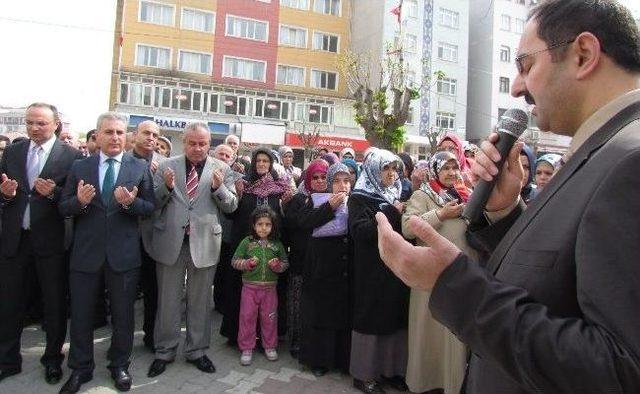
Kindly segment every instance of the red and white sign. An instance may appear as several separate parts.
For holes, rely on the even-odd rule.
[[[334,136],[320,135],[315,143],[315,147],[320,148],[325,148],[331,151],[339,151],[345,148],[351,148],[358,152],[363,152],[371,146],[368,141],[364,139],[356,139]],[[300,136],[296,133],[287,132],[285,138],[286,145],[298,148],[304,148],[304,144]]]

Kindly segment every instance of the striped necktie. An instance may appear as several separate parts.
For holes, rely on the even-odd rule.
[[[193,202],[197,194],[197,189],[199,181],[197,172],[196,165],[192,163],[191,165],[191,169],[188,174],[187,178],[186,187],[187,194],[191,203]]]

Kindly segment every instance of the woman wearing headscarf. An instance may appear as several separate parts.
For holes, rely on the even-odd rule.
[[[380,383],[388,384],[397,389],[406,390],[404,379],[407,357],[407,329],[409,289],[389,270],[381,259],[378,250],[376,213],[381,212],[387,217],[396,232],[401,233],[401,215],[404,209],[404,204],[399,202],[401,187],[397,171],[401,164],[400,159],[393,153],[380,149],[371,149],[366,157],[361,174],[348,201],[349,229],[354,244],[353,275],[353,324],[350,369],[350,373],[354,378],[354,387],[366,393],[383,393]]]
[[[537,193],[540,193],[552,178],[557,170],[561,167],[561,162],[562,156],[557,154],[549,153],[543,155],[537,159],[536,163],[535,178],[535,182],[537,186]]]
[[[348,166],[351,179],[352,188],[354,186],[356,181],[359,176],[360,169],[357,163],[354,159],[347,158],[343,158],[342,161],[343,165],[344,164]]]
[[[520,194],[522,199],[525,204],[529,204],[531,200],[535,197],[537,191],[534,181],[534,176],[536,172],[536,158],[531,148],[526,143],[520,153],[520,161],[525,172],[524,183]]]
[[[460,392],[466,364],[466,350],[464,345],[443,326],[432,317],[428,307],[430,292],[415,289],[411,289],[409,309],[408,329],[409,345],[406,382],[411,392],[422,392],[439,389],[448,394]],[[477,256],[476,252],[468,245],[465,238],[466,224],[460,217],[465,203],[469,200],[470,190],[456,189],[455,184],[460,174],[458,159],[452,152],[442,151],[434,154],[429,163],[430,180],[425,180],[419,189],[414,192],[407,204],[407,208],[402,218],[403,235],[408,239],[416,239],[407,222],[411,216],[417,216],[428,222],[436,230],[470,256]],[[418,238],[416,244],[426,246]]]
[[[282,220],[282,210],[281,205],[291,198],[292,192],[289,179],[279,176],[274,167],[274,158],[271,151],[265,148],[257,148],[253,153],[250,167],[242,181],[242,192],[238,192],[240,198],[237,210],[228,216],[233,222],[231,232],[231,250],[235,250],[242,239],[251,234],[251,215],[256,207],[267,205],[278,215],[278,219]],[[228,339],[229,344],[233,344],[237,341],[241,288],[242,290],[241,270],[228,270],[225,279],[223,317],[220,333]],[[278,281],[279,308],[279,326],[285,323],[286,313],[281,313],[286,304],[281,307],[280,299],[285,299],[280,283],[287,281]]]
[[[348,374],[349,369],[351,328],[350,309],[350,278],[352,251],[347,225],[348,215],[346,207],[347,198],[351,188],[349,168],[340,162],[329,167],[327,178],[328,189],[322,194],[312,193],[313,205],[307,205],[305,210],[314,210],[321,209],[332,214],[316,224],[308,243],[308,250],[303,272],[302,306],[302,343],[299,360],[303,364],[309,366],[314,376],[322,376],[331,369],[336,368]]]
[[[457,157],[460,167],[460,171],[463,179],[468,188],[472,188],[472,186],[469,175],[470,169],[470,164],[466,156],[465,156],[463,144],[459,137],[453,133],[448,133],[443,136],[437,147],[439,151],[448,151],[452,153]]]
[[[292,148],[288,146],[281,146],[278,150],[280,156],[282,161],[282,164],[285,170],[298,186],[299,181],[301,177],[302,170],[300,168],[293,166],[294,153]]]
[[[327,185],[326,175],[329,165],[323,159],[316,159],[310,163],[305,173],[304,180],[298,189],[298,193],[284,206],[285,222],[285,228],[288,234],[290,250],[289,261],[289,283],[287,300],[288,304],[287,316],[289,345],[290,351],[293,357],[297,359],[300,348],[301,334],[302,328],[300,318],[301,297],[303,277],[303,269],[306,253],[313,228],[318,225],[333,217],[332,212],[324,207],[314,208],[310,197],[312,193],[320,193],[325,192]]]
[[[354,149],[348,147],[341,150],[339,156],[341,160],[346,159],[354,159],[354,161],[356,157]]]
[[[403,152],[398,154],[399,157],[403,163],[402,170],[399,174],[402,186],[402,191],[400,201],[407,201],[410,197],[413,191],[412,187],[411,176],[413,172],[414,168],[413,160],[408,153]]]

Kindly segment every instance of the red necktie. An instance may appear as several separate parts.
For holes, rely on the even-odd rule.
[[[194,199],[197,196],[198,180],[199,182],[196,167],[193,163],[191,169],[188,174],[187,178],[186,187],[187,194],[191,203],[193,203]],[[190,223],[187,223],[185,230],[186,235],[190,234]]]

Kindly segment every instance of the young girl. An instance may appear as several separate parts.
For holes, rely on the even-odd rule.
[[[260,206],[253,211],[251,216],[252,234],[241,241],[232,260],[232,267],[243,272],[242,279],[243,283],[241,295],[238,338],[238,344],[242,353],[240,361],[241,365],[250,365],[256,341],[256,324],[260,315],[261,338],[266,357],[269,361],[275,361],[278,357],[276,349],[277,341],[277,293],[276,289],[278,274],[284,272],[288,266],[287,256],[283,245],[278,239],[278,233],[276,213],[267,206]]]

